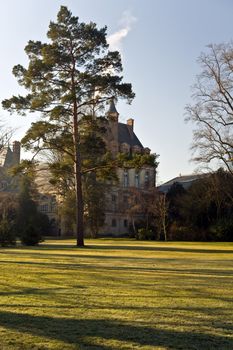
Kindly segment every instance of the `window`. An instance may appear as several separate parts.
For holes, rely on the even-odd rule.
[[[53,203],[51,206],[51,212],[55,213],[57,208],[56,204]]]
[[[3,190],[7,189],[8,186],[6,185],[8,185],[6,181],[2,181],[0,184],[0,189]]]
[[[40,206],[41,213],[42,212],[48,212],[48,204],[44,204]]]
[[[117,226],[116,219],[112,219],[112,227],[116,227]]]
[[[116,195],[112,195],[112,202],[116,202]]]
[[[128,220],[126,218],[124,221],[124,227],[128,227]]]
[[[140,185],[140,177],[138,171],[135,175],[135,187],[137,187],[137,189]]]
[[[128,171],[126,170],[124,170],[123,181],[123,183],[124,187],[128,187]]]
[[[149,185],[149,171],[146,171],[145,176],[145,187],[148,187]]]

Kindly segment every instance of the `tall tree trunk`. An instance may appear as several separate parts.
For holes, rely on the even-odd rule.
[[[77,242],[77,246],[82,247],[84,246],[84,233],[83,216],[84,212],[83,205],[82,180],[81,167],[81,159],[79,147],[78,125],[77,106],[76,102],[74,103],[73,118],[73,132],[74,156],[75,160],[74,165],[75,180],[76,202],[76,211],[75,209],[76,217],[76,230]]]

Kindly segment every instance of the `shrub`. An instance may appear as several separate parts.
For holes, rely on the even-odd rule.
[[[42,242],[42,237],[39,229],[34,226],[36,225],[30,224],[29,224],[25,226],[20,236],[21,243],[25,245],[32,246],[36,245],[41,242]]]
[[[174,221],[170,226],[169,229],[168,238],[169,240],[182,241],[205,241],[207,240],[207,236],[205,231],[200,229],[201,228],[196,228],[188,226],[185,226]]]
[[[221,218],[223,219],[219,219],[216,223],[211,226],[210,225],[209,231],[210,237],[212,240],[223,241],[233,241],[233,219]]]
[[[13,227],[13,225],[6,219],[2,219],[2,220],[0,223],[0,245],[2,246],[15,245],[16,241],[14,232]]]
[[[141,228],[139,229],[138,229],[137,233],[137,237],[135,237],[139,240],[155,240],[156,236],[155,238],[155,234],[151,229]]]

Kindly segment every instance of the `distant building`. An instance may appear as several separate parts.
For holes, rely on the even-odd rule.
[[[11,194],[13,193],[17,194],[19,191],[19,185],[18,176],[14,177],[10,175],[9,171],[11,167],[16,166],[20,163],[21,145],[19,141],[14,141],[11,146],[10,144],[1,148],[0,153],[0,191],[4,195],[0,198],[6,198],[7,193]],[[39,211],[47,215],[49,219],[56,223],[57,217],[57,206],[56,197],[50,193],[51,187],[50,184],[50,188],[43,186],[38,188],[39,191],[37,199],[36,199]],[[43,180],[44,182],[45,176]]]
[[[11,148],[9,144],[6,146],[2,146],[1,150],[0,151],[0,167],[4,168],[6,169],[16,165],[19,164],[20,160],[20,155],[21,145],[19,141],[14,141]]]

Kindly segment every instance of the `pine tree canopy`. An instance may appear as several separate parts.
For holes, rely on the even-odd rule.
[[[39,41],[29,41],[25,49],[29,62],[27,69],[20,65],[16,65],[13,69],[13,73],[17,79],[19,84],[30,92],[24,96],[14,96],[11,98],[3,101],[3,107],[12,112],[16,111],[24,116],[27,111],[32,112],[41,112],[45,116],[49,116],[50,121],[67,121],[68,117],[73,115],[73,104],[74,98],[77,102],[79,117],[89,112],[91,107],[98,106],[112,96],[127,98],[130,102],[135,95],[132,91],[131,84],[123,83],[122,76],[118,75],[122,72],[122,66],[119,52],[114,52],[108,51],[108,45],[106,39],[106,27],[98,29],[95,23],[80,23],[78,17],[74,17],[66,7],[62,6],[57,16],[57,22],[50,22],[49,29],[47,35],[48,39],[48,43],[42,43]]]

